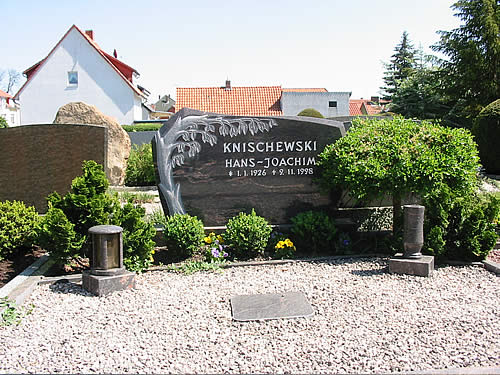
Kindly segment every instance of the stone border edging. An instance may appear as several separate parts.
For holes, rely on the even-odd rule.
[[[489,260],[485,260],[481,262],[487,270],[496,274],[500,274],[500,264],[497,263]]]
[[[19,274],[15,278],[11,280],[0,289],[0,298],[7,297],[8,300],[12,301],[19,306],[23,304],[38,284],[38,283],[43,277],[42,275],[54,264],[54,260],[49,260],[49,256],[45,254]]]

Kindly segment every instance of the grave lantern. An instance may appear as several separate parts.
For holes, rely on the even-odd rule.
[[[106,275],[113,275],[124,271],[123,264],[123,241],[122,236],[123,228],[112,225],[100,225],[89,228],[89,234],[91,238],[92,248],[91,268],[90,272],[95,275],[103,276]]]
[[[420,205],[404,205],[404,252],[403,257],[410,259],[418,259],[422,258],[421,250],[423,246],[424,240],[423,230],[424,214],[425,207]]]
[[[123,241],[122,236],[123,228],[112,225],[99,225],[90,228],[88,233],[92,244],[92,253],[90,259],[90,271],[84,271],[82,275],[82,286],[88,291],[96,295],[101,296],[120,290],[131,289],[135,287],[135,273],[127,271],[123,265]]]

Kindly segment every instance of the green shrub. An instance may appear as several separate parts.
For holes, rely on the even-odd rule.
[[[47,213],[41,221],[38,231],[38,244],[43,248],[49,251],[51,259],[55,259],[57,264],[69,265],[72,259],[78,258],[85,238],[76,232],[72,223],[68,219],[61,209],[50,207]]]
[[[481,162],[488,173],[496,174],[500,174],[500,147],[498,147],[498,140],[500,140],[500,98],[487,106],[482,110],[474,122],[473,131],[478,145]]]
[[[315,109],[311,108],[307,108],[298,113],[297,116],[302,116],[320,118],[324,118],[324,117],[320,112]]]
[[[154,249],[155,243],[153,239],[156,234],[156,230],[153,224],[144,220],[145,210],[139,206],[134,206],[131,202],[127,202],[120,210],[116,218],[114,218],[115,224],[121,226],[123,230],[124,266],[130,271],[139,272],[150,267],[153,261],[152,255],[154,254]]]
[[[253,209],[250,214],[240,212],[237,216],[230,219],[227,224],[227,228],[224,234],[224,240],[230,249],[230,254],[239,259],[249,259],[264,254],[269,237],[272,230],[266,219],[257,215]]]
[[[12,254],[18,248],[31,246],[36,236],[36,229],[39,221],[39,217],[34,207],[27,207],[23,202],[15,201],[0,202],[0,260]]]
[[[129,132],[148,131],[155,131],[159,129],[164,124],[162,123],[141,123],[143,124],[126,125],[122,125],[122,127],[125,131]]]
[[[9,126],[6,120],[3,116],[0,116],[0,128],[8,128]]]
[[[125,180],[125,185],[130,186],[150,186],[156,184],[152,150],[151,144],[144,144],[140,146],[133,145],[127,164]]]
[[[82,243],[86,243],[89,228],[96,225],[104,225],[113,224],[123,227],[124,263],[128,270],[139,271],[149,267],[154,244],[153,239],[156,233],[152,224],[145,222],[143,218],[144,214],[144,209],[135,206],[130,202],[121,207],[117,195],[111,195],[107,193],[109,183],[103,170],[102,166],[93,161],[84,161],[83,166],[83,174],[73,180],[69,193],[62,197],[58,193],[53,193],[48,197],[49,205],[62,211],[72,225],[78,237],[82,239]],[[78,252],[74,249],[74,257],[83,257],[89,252],[86,246],[82,246]],[[58,224],[64,226],[64,220]],[[67,233],[70,238],[72,233]]]
[[[335,236],[337,231],[332,219],[326,214],[322,212],[308,211],[299,214],[291,219],[292,223],[291,233],[295,243],[299,251],[315,254],[327,252],[332,254],[335,250]]]
[[[172,253],[175,256],[181,258],[186,258],[193,255],[197,251],[200,249],[203,243],[204,233],[203,223],[196,217],[188,214],[177,214],[172,216],[167,217],[165,221],[164,234],[168,251]]]
[[[498,219],[500,208],[500,200],[492,194],[481,199],[478,195],[460,196],[453,194],[450,189],[443,189],[439,194],[429,197],[425,200],[426,210],[426,217],[424,227],[425,238],[424,252],[442,258],[457,260],[476,261],[485,259],[495,244],[497,237],[494,221]]]
[[[83,172],[82,176],[76,177],[72,182],[70,191],[63,198],[56,192],[52,193],[48,198],[48,202],[54,207],[62,210],[70,222],[75,225],[75,231],[81,235],[86,237],[88,233],[88,229],[96,225],[102,225],[109,224],[111,218],[119,207],[119,204],[116,197],[113,197],[106,193],[109,183],[105,174],[102,166],[93,161],[83,161]]]

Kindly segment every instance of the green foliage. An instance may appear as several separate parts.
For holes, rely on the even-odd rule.
[[[159,129],[164,124],[162,123],[140,123],[142,124],[126,125],[122,125],[122,127],[125,131],[129,132],[148,131],[155,131]]]
[[[324,118],[324,117],[320,112],[313,108],[307,108],[298,113],[297,116],[302,116],[320,118]]]
[[[116,224],[121,226],[123,229],[124,265],[130,271],[139,272],[150,267],[153,261],[154,248],[155,244],[153,240],[156,234],[156,230],[153,224],[144,220],[145,211],[142,207],[133,205],[129,200],[118,212],[114,220]]]
[[[450,188],[444,188],[436,194],[427,197],[424,202],[427,212],[424,226],[425,240],[424,251],[437,257],[444,257],[450,259],[474,261],[485,259],[495,244],[497,236],[494,221],[498,219],[500,211],[500,200],[493,195],[488,195],[482,199],[476,194],[463,196],[454,194]]]
[[[39,221],[39,217],[33,206],[27,207],[23,202],[15,201],[0,202],[0,260],[10,255],[18,248],[31,246],[36,236],[36,228]]]
[[[468,127],[472,120],[480,112],[482,108],[500,97],[500,79],[499,75],[500,57],[500,12],[497,0],[459,0],[452,5],[456,16],[464,23],[451,31],[439,31],[440,40],[432,49],[443,54],[448,58],[441,63],[443,81],[441,95],[450,99],[454,106],[450,111],[448,115],[450,119],[460,125]]]
[[[231,254],[239,259],[249,259],[263,254],[265,250],[272,229],[265,218],[257,216],[253,208],[250,214],[240,212],[237,216],[230,219],[227,224],[227,229],[224,235],[225,244],[229,246]]]
[[[190,262],[185,262],[178,265],[172,265],[168,267],[168,270],[175,272],[182,273],[188,275],[192,274],[196,272],[208,271],[213,272],[221,271],[223,266],[226,263],[223,261],[212,261],[208,262],[204,261],[188,261]]]
[[[111,218],[119,207],[116,199],[106,193],[109,183],[105,174],[102,166],[93,161],[85,161],[83,164],[83,175],[75,178],[72,182],[70,192],[63,197],[55,192],[48,196],[48,202],[54,207],[62,210],[70,222],[75,225],[75,231],[86,238],[88,231],[92,226],[109,224]]]
[[[155,195],[143,192],[139,192],[135,193],[131,192],[122,192],[118,195],[121,202],[126,202],[130,201],[135,204],[150,203],[154,202],[155,196]]]
[[[156,184],[152,151],[152,147],[150,143],[139,146],[134,145],[131,150],[127,164],[125,180],[125,185],[130,186],[151,186]]]
[[[185,258],[189,257],[199,250],[203,243],[204,233],[203,223],[196,217],[188,214],[175,214],[175,215],[167,217],[165,221],[164,233],[167,249],[174,255],[178,257]]]
[[[441,94],[440,90],[443,83],[437,68],[432,68],[422,67],[417,69],[409,76],[399,84],[398,89],[393,92],[390,110],[407,118],[426,119],[438,119],[443,118],[450,109],[446,101]]]
[[[54,213],[49,229],[62,232],[65,227],[68,231],[66,238],[86,243],[89,228],[96,225],[104,225],[113,224],[123,227],[124,263],[128,270],[139,271],[149,267],[154,244],[153,239],[156,233],[153,225],[144,221],[144,208],[136,207],[130,202],[121,207],[118,197],[107,194],[109,183],[103,170],[102,166],[93,161],[84,161],[83,166],[83,174],[73,180],[70,191],[63,197],[56,193],[51,194],[48,198],[49,206],[62,211],[68,222],[58,213]],[[77,252],[75,244],[68,253],[72,258],[79,257],[84,257],[87,249],[83,245]],[[68,258],[53,256],[60,262],[66,263]],[[64,252],[55,253],[62,255],[66,253]],[[73,229],[76,235],[72,234]]]
[[[482,164],[488,173],[496,174],[500,174],[500,147],[498,147],[498,142],[500,139],[500,98],[484,108],[476,119],[474,125],[473,130],[479,149],[479,153]]]
[[[18,307],[14,302],[10,301],[7,297],[2,297],[4,298],[0,298],[0,309],[1,313],[0,318],[0,326],[18,325],[23,317],[31,313],[34,305],[30,305],[29,308]]]
[[[391,57],[390,63],[384,64],[386,69],[383,79],[385,86],[380,88],[386,93],[383,98],[386,100],[391,100],[393,95],[398,89],[401,83],[413,73],[415,66],[415,50],[408,37],[408,33],[404,31],[401,38],[401,42],[394,49],[395,53]]]
[[[0,129],[3,128],[8,128],[9,126],[6,119],[2,116],[0,116]]]
[[[442,185],[451,186],[462,195],[473,194],[478,184],[477,173],[479,167],[477,148],[470,133],[464,129],[452,129],[433,124],[427,121],[416,122],[399,117],[388,120],[355,119],[349,133],[335,143],[326,147],[320,155],[319,163],[322,171],[319,183],[328,190],[339,189],[348,190],[353,197],[363,202],[389,195],[393,197],[395,212],[401,207],[399,203],[402,197],[411,193],[423,197],[439,189]]]
[[[298,250],[304,253],[318,254],[321,253],[333,253],[335,250],[335,243],[334,243],[337,230],[333,221],[328,215],[323,212],[309,211],[298,214],[291,219],[292,224],[291,233]]]
[[[72,259],[78,258],[85,238],[75,232],[74,225],[67,218],[62,210],[50,206],[48,211],[41,221],[38,231],[38,244],[45,249],[50,250],[50,257],[56,260],[57,264],[70,264]]]

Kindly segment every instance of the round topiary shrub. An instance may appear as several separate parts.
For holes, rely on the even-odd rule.
[[[298,116],[302,116],[320,118],[324,118],[324,117],[320,112],[315,109],[311,108],[307,108],[298,113],[297,117]]]
[[[307,211],[297,215],[291,219],[292,223],[291,233],[298,250],[303,253],[316,254],[325,252],[330,253],[335,251],[335,238],[337,231],[332,219],[326,214],[322,212],[311,211]]]
[[[186,258],[194,254],[202,246],[204,237],[204,229],[203,224],[196,216],[192,216],[188,214],[175,214],[175,215],[167,217],[164,224],[164,235],[168,251],[172,253],[175,257]]]
[[[257,215],[253,209],[250,214],[240,212],[237,216],[230,219],[227,224],[227,228],[224,234],[224,241],[230,248],[230,253],[235,257],[239,259],[249,259],[264,254],[268,240],[272,230],[266,219]]]
[[[473,128],[473,132],[479,147],[479,155],[482,164],[488,173],[495,174],[500,174],[500,148],[498,143],[500,142],[500,98],[487,106],[482,110],[476,119]]]
[[[33,206],[27,207],[23,202],[15,201],[0,202],[0,260],[14,253],[16,249],[23,247],[31,246],[36,236],[36,229],[39,222],[39,217]]]

